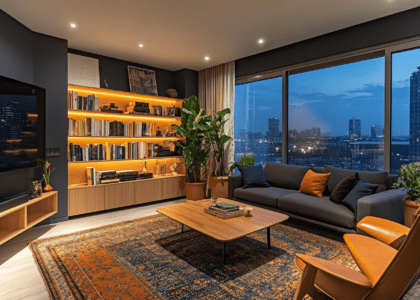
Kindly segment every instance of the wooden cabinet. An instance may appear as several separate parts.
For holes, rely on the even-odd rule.
[[[69,189],[69,204],[68,206],[69,216],[71,216],[105,210],[104,197],[104,186],[90,186],[88,187]]]
[[[69,188],[69,216],[73,216],[116,208],[145,203],[185,196],[185,191],[184,187],[185,181],[185,175],[170,177],[160,177],[149,179],[92,186],[86,186]]]
[[[163,195],[163,199],[168,199],[173,198],[180,197],[185,195],[185,183],[186,177],[184,176],[181,176],[177,177],[171,177],[163,178],[163,189],[162,187]]]
[[[27,202],[0,213],[0,245],[4,243],[31,227],[57,213],[57,202],[58,200],[57,196],[59,194],[55,191],[43,193],[41,197],[33,199]]]

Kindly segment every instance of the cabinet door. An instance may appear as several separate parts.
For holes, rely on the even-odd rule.
[[[104,186],[94,186],[96,187],[77,188],[69,190],[69,202],[68,206],[69,216],[73,216],[92,212],[101,211],[105,209],[104,204]]]
[[[134,199],[135,197],[136,204],[148,203],[149,202],[162,200],[163,199],[162,194],[162,180],[164,179],[160,179],[156,178],[157,179],[144,180],[140,180],[136,182],[135,190],[135,194]]]
[[[163,199],[168,199],[185,196],[185,180],[186,180],[185,176],[179,176],[175,177],[171,177],[165,178],[163,180]]]
[[[105,185],[105,209],[110,209],[122,207],[136,204],[134,195],[135,193],[135,182],[127,182],[115,184]]]

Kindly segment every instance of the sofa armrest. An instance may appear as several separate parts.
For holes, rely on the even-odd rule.
[[[228,197],[229,199],[233,199],[234,195],[234,189],[244,186],[243,177],[242,175],[230,175],[228,178]]]
[[[397,223],[404,224],[404,207],[402,201],[407,192],[402,189],[392,189],[380,193],[367,196],[363,197],[357,201],[356,221],[357,223],[365,217],[368,216],[373,216],[393,221]],[[357,230],[358,234],[363,232],[358,229]]]

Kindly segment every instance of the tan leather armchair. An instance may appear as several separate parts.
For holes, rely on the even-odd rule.
[[[379,240],[396,249],[400,247],[406,238],[410,230],[410,228],[400,224],[388,220],[370,216],[364,218],[357,224],[357,228],[378,240]],[[420,213],[420,207],[415,214],[416,218]]]
[[[326,260],[301,254],[296,255],[295,264],[303,273],[293,300],[302,300],[307,294],[315,300],[325,300],[321,295],[324,294],[336,300],[357,300],[367,299],[371,300],[386,299],[393,300],[401,299],[415,281],[420,271],[420,256],[418,252],[420,241],[420,219],[417,215],[416,221],[398,250],[376,239],[356,234],[346,234],[344,238],[349,250],[361,271],[359,272]]]

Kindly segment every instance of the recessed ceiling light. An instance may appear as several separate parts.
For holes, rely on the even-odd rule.
[[[143,44],[139,44],[139,47],[142,48],[145,46]]]
[[[264,39],[259,39],[258,42],[259,44],[263,44],[265,42]]]
[[[71,28],[75,28],[78,26],[74,23],[71,23],[70,26]]]
[[[204,59],[207,61],[211,60],[210,59],[209,55],[208,57],[207,55]]]

